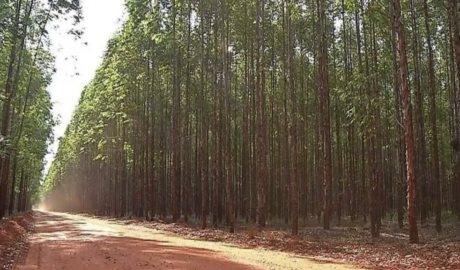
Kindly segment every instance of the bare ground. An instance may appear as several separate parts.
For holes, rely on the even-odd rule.
[[[71,270],[90,269],[104,270],[171,269],[215,269],[219,270],[242,269],[338,269],[357,269],[349,265],[320,262],[288,253],[257,249],[243,249],[227,243],[190,240],[168,235],[163,232],[146,227],[125,225],[83,216],[67,214],[46,212],[36,212],[35,234],[30,238],[30,247],[24,261],[15,267],[19,270],[49,270],[66,269]]]
[[[260,249],[287,252],[296,256],[302,256],[320,262],[336,263],[380,269],[460,269],[460,227],[457,218],[447,217],[443,220],[443,233],[436,233],[433,219],[419,228],[420,244],[409,244],[407,223],[401,230],[396,222],[385,220],[382,226],[380,239],[372,239],[367,223],[343,221],[329,230],[323,230],[316,219],[302,220],[299,237],[291,237],[289,227],[280,220],[272,220],[263,231],[257,230],[249,223],[239,220],[236,226],[236,233],[230,234],[224,226],[217,229],[210,228],[205,230],[200,229],[199,220],[191,219],[188,224],[174,223],[168,224],[168,220],[156,220],[152,222],[141,219],[118,219],[110,217],[96,217],[107,221],[112,224],[120,224],[135,227],[145,227],[158,230],[164,233],[189,239],[229,243],[242,248]]]
[[[33,226],[33,219],[32,214],[29,212],[10,217],[7,219],[0,221],[0,269],[5,270],[13,269],[12,268],[17,260],[19,259],[22,252],[28,249],[27,240],[29,233]]]

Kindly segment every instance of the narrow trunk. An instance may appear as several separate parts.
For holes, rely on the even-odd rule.
[[[411,106],[411,100],[410,91],[408,83],[408,71],[406,51],[405,29],[402,21],[400,0],[392,0],[395,15],[394,26],[398,35],[398,49],[400,53],[400,63],[401,89],[403,98],[405,135],[406,149],[407,174],[409,223],[409,234],[411,243],[418,243],[419,240],[418,235],[416,215],[416,189],[415,182],[414,159],[413,125],[412,123]]]
[[[291,194],[291,207],[292,229],[292,235],[298,235],[298,216],[299,200],[297,172],[297,132],[296,101],[294,79],[294,60],[292,28],[291,10],[290,3],[288,3],[288,58],[289,80],[290,104],[290,125],[289,129],[290,147],[290,172]]]
[[[427,0],[424,0],[424,13],[425,23],[426,37],[428,49],[428,56],[429,88],[429,95],[431,123],[432,141],[431,153],[433,174],[433,181],[435,189],[435,196],[434,194],[435,202],[436,230],[440,233],[442,229],[441,220],[441,200],[440,177],[440,171],[439,148],[438,143],[437,120],[436,95],[436,88],[435,67],[433,53],[432,49],[431,34],[429,23],[430,23]]]
[[[264,44],[263,40],[264,34],[264,26],[263,21],[265,0],[259,0],[257,8],[257,63],[257,76],[256,80],[257,92],[257,111],[256,115],[257,121],[256,138],[257,136],[256,147],[257,171],[258,216],[258,227],[265,227],[265,192],[266,170],[266,142],[265,107],[265,97],[263,85],[264,71]]]

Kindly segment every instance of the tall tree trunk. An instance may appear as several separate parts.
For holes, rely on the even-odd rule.
[[[173,88],[173,107],[172,111],[173,123],[173,196],[172,201],[173,213],[173,217],[172,221],[176,222],[179,217],[180,199],[179,195],[180,175],[180,163],[181,159],[180,148],[180,85],[178,81],[177,75],[178,71],[178,60],[180,56],[180,53],[177,53],[176,46],[177,41],[176,32],[176,19],[177,7],[176,0],[172,0],[172,4],[173,36],[173,52],[172,56],[173,66],[172,84]]]
[[[226,155],[225,161],[226,179],[226,193],[228,212],[229,230],[232,234],[234,231],[234,214],[233,209],[232,178],[231,155],[232,154],[231,147],[231,113],[230,102],[231,98],[229,81],[230,79],[227,47],[228,49],[228,42],[226,39],[225,27],[226,28],[225,22],[227,22],[227,28],[228,26],[228,22],[225,2],[222,0],[220,1],[222,14],[221,23],[221,35],[222,49],[223,71],[223,92],[225,95],[225,112],[226,120],[224,124],[225,147],[226,147],[225,151]]]
[[[191,172],[190,151],[191,145],[190,118],[191,118],[190,113],[191,113],[190,108],[190,84],[191,78],[190,70],[191,58],[190,54],[191,46],[191,24],[192,10],[191,1],[189,1],[188,6],[188,20],[187,24],[188,28],[187,33],[187,50],[186,83],[186,100],[185,119],[184,132],[185,136],[184,145],[184,154],[185,158],[184,171],[184,183],[183,205],[184,205],[183,209],[184,221],[188,223],[188,217],[190,213],[190,206],[191,202],[190,197],[190,190]]]
[[[265,0],[257,0],[257,34],[256,32],[257,39],[257,76],[256,80],[257,92],[257,111],[256,115],[257,121],[256,137],[257,137],[256,145],[257,167],[257,178],[258,212],[258,227],[265,227],[265,195],[266,167],[266,134],[265,103],[265,95],[263,86],[264,70],[264,27],[264,10]]]
[[[404,179],[406,174],[405,172],[403,158],[405,154],[404,132],[402,127],[398,124],[397,129],[398,135],[396,139],[397,143],[396,157],[394,163],[396,167],[396,173],[395,178],[396,182],[397,204],[397,216],[399,228],[403,228],[405,191],[404,186],[405,184]],[[393,53],[392,52],[393,72],[393,85],[394,105],[396,116],[396,121],[402,124],[403,120],[403,117],[401,109],[402,104],[401,100],[400,81],[400,76],[399,67],[397,61],[397,52],[398,48],[396,39],[397,35],[396,31],[396,27],[394,27],[395,22],[394,7],[392,3],[390,4],[391,14],[390,12],[392,29],[391,45]]]
[[[292,230],[292,235],[298,235],[298,216],[299,200],[297,172],[297,132],[296,101],[294,79],[294,63],[293,40],[292,28],[291,7],[290,2],[288,2],[288,48],[287,46],[288,54],[289,84],[290,100],[290,125],[289,129],[290,147],[290,173],[291,195],[291,208]]]
[[[431,36],[430,25],[429,27],[430,20],[429,16],[427,0],[424,0],[424,12],[425,24],[426,36],[428,51],[428,63],[429,83],[430,91],[429,89],[431,123],[432,141],[431,155],[433,166],[433,172],[435,191],[435,204],[436,226],[436,230],[440,233],[442,229],[441,220],[441,200],[440,177],[440,171],[439,148],[438,143],[437,120],[436,93],[436,81],[434,67],[435,66],[433,56]]]
[[[321,123],[322,127],[323,165],[323,174],[324,180],[323,189],[324,195],[323,202],[324,206],[323,225],[323,229],[330,229],[330,225],[332,192],[332,168],[331,145],[330,116],[329,115],[329,95],[328,74],[328,70],[327,68],[328,64],[327,35],[328,37],[326,18],[326,3],[322,0],[317,0],[319,21],[320,37],[320,51],[319,70],[318,81],[320,100]]]
[[[415,182],[414,159],[413,125],[412,123],[410,90],[408,83],[408,71],[406,51],[405,29],[402,21],[400,0],[393,0],[394,15],[395,13],[394,26],[398,35],[398,49],[400,53],[400,63],[401,89],[403,98],[404,112],[404,121],[405,133],[406,151],[407,173],[408,197],[409,223],[409,234],[411,243],[419,243],[416,215],[416,187]]]
[[[4,97],[6,97],[2,105],[2,123],[0,135],[5,139],[8,139],[10,116],[11,109],[14,72],[14,67],[16,63],[17,51],[17,44],[19,32],[19,28],[22,0],[17,0],[15,6],[15,15],[12,38],[12,45],[9,57],[8,70],[5,87]],[[7,193],[9,182],[9,167],[10,161],[9,152],[0,157],[0,219],[4,218],[6,210]]]
[[[206,229],[207,225],[208,201],[208,173],[207,164],[208,166],[207,158],[208,160],[207,153],[207,136],[208,132],[206,116],[207,107],[205,101],[205,86],[204,81],[205,67],[204,46],[204,42],[201,45],[201,60],[200,69],[201,101],[201,136],[200,140],[201,172],[201,185],[202,189],[201,193],[202,202],[201,211],[201,215],[202,229]],[[203,1],[200,4],[201,37],[204,41],[204,6]]]
[[[450,18],[450,20],[452,27],[452,33],[454,45],[455,61],[457,74],[457,78],[460,86],[460,37],[458,17],[457,15],[458,11],[458,1],[456,0],[448,0],[448,6]],[[457,115],[460,116],[460,104],[457,104]],[[457,92],[457,98],[459,98],[460,96],[460,87],[458,87]],[[460,129],[460,127],[457,127],[457,129]],[[460,131],[457,130],[458,134]]]
[[[426,161],[426,152],[425,131],[423,113],[423,99],[421,89],[420,67],[419,63],[420,61],[419,48],[417,20],[417,12],[413,0],[411,0],[410,3],[412,27],[413,39],[413,49],[414,75],[415,82],[414,82],[416,102],[415,103],[416,107],[415,109],[416,115],[417,153],[416,158],[418,170],[416,170],[417,179],[417,183],[419,183],[420,189],[419,200],[421,219],[421,224],[425,223],[428,213],[428,199],[429,197],[427,189],[428,179],[428,173]]]

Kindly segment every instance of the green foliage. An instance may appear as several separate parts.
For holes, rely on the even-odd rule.
[[[10,196],[15,196],[15,207],[9,209],[14,211],[19,204],[19,201],[25,199],[24,203],[32,204],[39,199],[39,193],[40,183],[43,179],[44,159],[50,144],[53,140],[53,128],[57,122],[52,114],[52,104],[50,96],[46,89],[50,83],[52,74],[56,71],[54,65],[54,58],[48,50],[49,40],[48,26],[56,23],[60,20],[73,20],[73,27],[70,31],[77,38],[83,33],[78,27],[82,17],[80,0],[52,0],[48,1],[20,0],[9,1],[5,0],[0,0],[0,83],[1,87],[0,98],[2,110],[2,125],[9,124],[6,129],[2,129],[0,145],[0,153],[2,164],[7,158],[10,160],[9,171],[5,180],[8,190],[0,199],[3,207]],[[7,103],[10,111],[2,109],[7,108]]]
[[[129,17],[121,29],[108,43],[104,58],[93,79],[85,88],[42,188],[42,196],[46,197],[56,186],[85,187],[103,183],[111,188],[121,171],[125,170],[131,184],[137,181],[139,171],[148,173],[153,166],[157,181],[166,181],[170,171],[173,153],[174,113],[179,113],[181,138],[191,152],[190,163],[200,166],[202,151],[209,151],[206,161],[211,163],[215,157],[211,147],[201,151],[200,136],[204,133],[210,142],[217,137],[213,125],[228,123],[235,174],[238,178],[237,188],[247,181],[239,170],[250,161],[241,159],[243,149],[249,151],[248,158],[252,162],[256,150],[251,138],[243,146],[243,125],[248,124],[251,135],[257,130],[255,102],[257,98],[255,86],[260,65],[262,70],[269,138],[267,159],[271,168],[276,168],[271,176],[276,185],[275,194],[285,180],[277,174],[286,169],[284,153],[289,147],[287,114],[288,86],[286,10],[291,12],[293,39],[293,66],[296,107],[294,114],[298,120],[299,148],[297,153],[303,164],[298,168],[305,190],[312,189],[321,194],[316,182],[323,177],[318,170],[321,157],[319,149],[321,116],[318,107],[318,70],[320,38],[318,31],[317,1],[290,1],[266,0],[263,19],[257,29],[257,7],[260,1],[205,1],[176,0],[173,8],[172,1],[126,0]],[[402,122],[398,75],[398,67],[394,67],[393,56],[398,57],[393,44],[390,1],[327,1],[327,62],[332,141],[334,186],[340,184],[347,193],[355,182],[359,199],[368,197],[370,166],[369,141],[375,137],[377,127],[382,129],[381,147],[385,184],[391,183],[387,196],[397,194],[396,186],[403,180],[405,161],[398,151]],[[453,58],[448,45],[450,34],[445,10],[440,1],[430,1],[430,23],[435,50],[437,105],[442,174],[446,183],[451,172],[452,154],[449,144],[453,131],[452,101],[456,100],[455,86],[450,69]],[[414,27],[408,15],[403,19],[406,30],[411,85],[415,84],[414,72],[415,58],[420,59],[423,111],[424,122],[429,123],[426,39],[421,2],[414,1],[418,15],[414,25],[418,25],[419,54],[415,55]],[[232,111],[228,121],[223,119],[222,104],[219,100],[229,100]],[[87,196],[87,191],[63,188],[68,200],[73,196]],[[225,96],[223,77],[224,69],[228,67],[230,95]],[[149,158],[142,156],[150,138],[155,138]],[[199,187],[198,168],[194,168],[193,187]],[[403,13],[409,14],[409,1],[402,1]],[[173,95],[180,89],[179,112]],[[430,144],[432,135],[427,127],[424,136]],[[305,193],[305,206],[314,200]],[[258,54],[264,55],[263,62],[258,63]],[[263,39],[256,36],[263,29]],[[227,47],[222,44],[223,40],[229,41]],[[180,165],[185,166],[184,154]],[[224,59],[230,63],[223,68]],[[246,175],[252,182],[254,176]],[[258,165],[251,163],[250,169]]]

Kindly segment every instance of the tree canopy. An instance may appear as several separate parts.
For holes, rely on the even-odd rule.
[[[78,0],[66,1],[12,0],[0,0],[0,83],[3,90],[0,95],[0,107],[2,111],[0,157],[0,218],[18,211],[24,211],[31,208],[33,202],[39,201],[40,182],[44,180],[43,170],[45,156],[48,150],[48,146],[53,139],[53,128],[57,121],[52,114],[52,103],[47,88],[50,84],[52,75],[55,71],[54,66],[54,58],[49,51],[50,40],[47,28],[57,21],[70,18],[75,21],[74,35],[81,34],[76,26],[82,16]]]
[[[41,191],[47,206],[54,210],[86,212],[103,215],[144,217],[150,219],[158,215],[164,218],[171,214],[174,222],[183,217],[186,221],[193,215],[200,218],[204,229],[209,221],[214,228],[225,219],[233,232],[234,219],[246,219],[264,227],[268,219],[279,218],[291,223],[293,234],[297,234],[299,218],[317,217],[328,230],[334,220],[370,219],[372,236],[378,237],[382,218],[395,218],[401,227],[408,211],[412,242],[417,242],[417,220],[423,223],[433,216],[440,232],[442,212],[460,214],[458,158],[450,143],[460,136],[459,114],[460,44],[456,1],[370,0],[248,0],[244,1],[216,0],[125,0],[129,16],[119,33],[109,41],[103,60],[92,81],[84,90]]]

